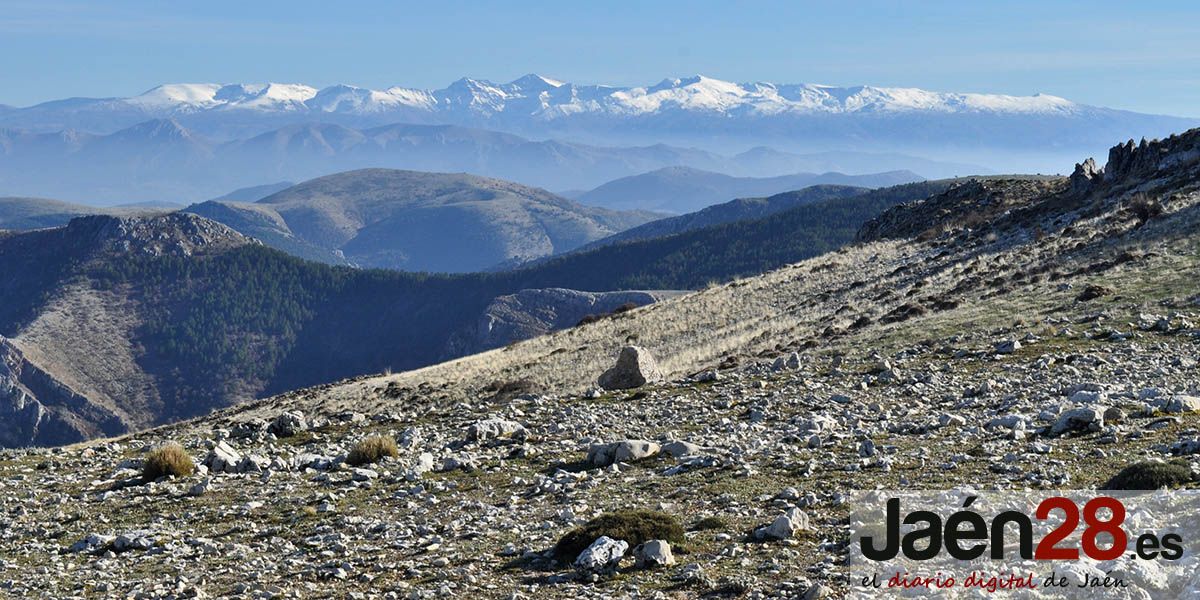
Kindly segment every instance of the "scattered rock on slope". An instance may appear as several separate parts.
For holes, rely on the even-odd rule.
[[[636,388],[651,382],[661,381],[664,377],[652,355],[644,348],[637,346],[626,346],[621,351],[615,366],[605,372],[599,377],[597,382],[600,387],[608,390]]]

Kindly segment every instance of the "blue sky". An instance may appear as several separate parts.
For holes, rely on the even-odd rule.
[[[79,2],[56,0],[0,0],[0,103],[21,106],[68,96],[128,96],[165,82],[301,82],[319,86],[342,83],[373,87],[442,87],[462,75],[506,82],[530,71],[574,82],[648,85],[667,77],[702,74],[727,80],[911,86],[937,90],[1027,94],[1046,92],[1086,103],[1157,113],[1200,117],[1200,2],[934,2],[575,2],[307,2],[303,1]]]

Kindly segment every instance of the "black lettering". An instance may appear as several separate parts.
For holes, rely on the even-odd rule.
[[[937,556],[941,550],[942,526],[941,518],[935,513],[928,511],[914,511],[905,517],[904,525],[914,525],[922,522],[927,523],[925,527],[915,529],[902,538],[902,550],[905,556],[913,560],[928,560]],[[929,539],[926,547],[922,550],[917,548],[919,541]]]
[[[874,544],[874,536],[863,536],[860,540],[860,545],[863,555],[868,559],[874,561],[887,561],[895,558],[899,550],[900,527],[899,516],[900,502],[898,498],[890,498],[886,505],[886,523],[885,544],[881,549],[877,549]]]

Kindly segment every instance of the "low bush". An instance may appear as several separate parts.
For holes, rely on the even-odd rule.
[[[391,437],[375,435],[364,439],[354,446],[347,456],[346,463],[352,466],[360,466],[377,462],[386,457],[397,457],[399,453],[395,440]]]
[[[1157,490],[1163,488],[1179,488],[1192,481],[1192,474],[1189,467],[1183,464],[1146,461],[1127,466],[1109,480],[1101,489],[1110,490]]]
[[[711,516],[699,520],[690,527],[690,531],[698,531],[721,530],[728,529],[729,526],[727,522],[719,517]]]
[[[142,478],[146,481],[153,481],[164,476],[185,477],[191,475],[195,470],[193,459],[179,443],[169,442],[151,450],[147,455],[142,470]]]
[[[677,545],[684,541],[684,529],[673,516],[660,512],[644,510],[634,510],[607,513],[568,533],[559,540],[554,549],[555,556],[561,561],[568,562],[573,560],[597,539],[603,536],[626,541],[631,548],[649,540],[662,539]]]
[[[1137,194],[1129,203],[1128,208],[1138,220],[1140,224],[1144,224],[1151,219],[1163,215],[1164,208],[1161,202],[1144,194]]]

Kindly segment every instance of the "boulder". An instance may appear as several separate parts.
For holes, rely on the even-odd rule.
[[[290,411],[280,414],[268,427],[268,432],[273,434],[277,437],[281,438],[294,436],[307,430],[309,426],[303,414],[298,411]]]
[[[1007,340],[1004,340],[994,343],[994,351],[999,354],[1011,354],[1022,348],[1022,346],[1020,342],[1014,339]]]
[[[626,440],[618,442],[603,444],[595,444],[590,447],[586,460],[595,467],[603,467],[619,462],[631,462],[654,456],[661,451],[660,445],[656,443],[642,440]]]
[[[524,426],[517,422],[496,418],[491,418],[471,424],[467,430],[468,440],[480,442],[511,439],[519,441],[526,438],[527,432]]]
[[[1161,402],[1161,407],[1164,412],[1171,413],[1184,413],[1200,411],[1200,397],[1180,394],[1172,397]]]
[[[1051,433],[1056,435],[1071,431],[1099,431],[1104,425],[1104,417],[1107,407],[1103,406],[1077,407],[1060,414],[1052,427]]]
[[[661,450],[674,458],[679,458],[685,456],[693,456],[699,454],[702,450],[700,446],[691,443],[680,441],[672,441],[662,446]]]
[[[582,552],[578,556],[573,564],[579,570],[591,573],[604,573],[614,571],[617,567],[628,549],[628,543],[622,540],[615,540],[606,536],[597,539]]]
[[[1070,188],[1072,193],[1079,194],[1088,192],[1095,183],[1103,180],[1103,169],[1098,167],[1094,159],[1090,157],[1082,163],[1077,163],[1070,177]]]
[[[626,346],[620,352],[616,365],[602,374],[596,381],[601,388],[608,390],[637,388],[648,383],[659,381],[664,378],[654,359],[646,349],[636,346]]]
[[[772,368],[774,371],[793,370],[799,369],[801,365],[801,360],[800,356],[797,352],[793,352],[788,355],[778,357],[773,363]]]
[[[634,553],[637,568],[654,568],[674,565],[675,561],[670,544],[664,540],[651,540],[642,544],[635,548]]]
[[[810,529],[809,516],[798,508],[792,508],[768,525],[761,527],[755,531],[755,538],[762,540],[779,540],[790,539],[798,532]]]
[[[234,449],[225,442],[221,441],[214,446],[202,463],[213,473],[236,473],[242,460],[242,456]]]
[[[255,455],[247,455],[239,462],[236,468],[237,472],[244,473],[260,473],[267,469],[270,465],[271,461],[263,456]]]

